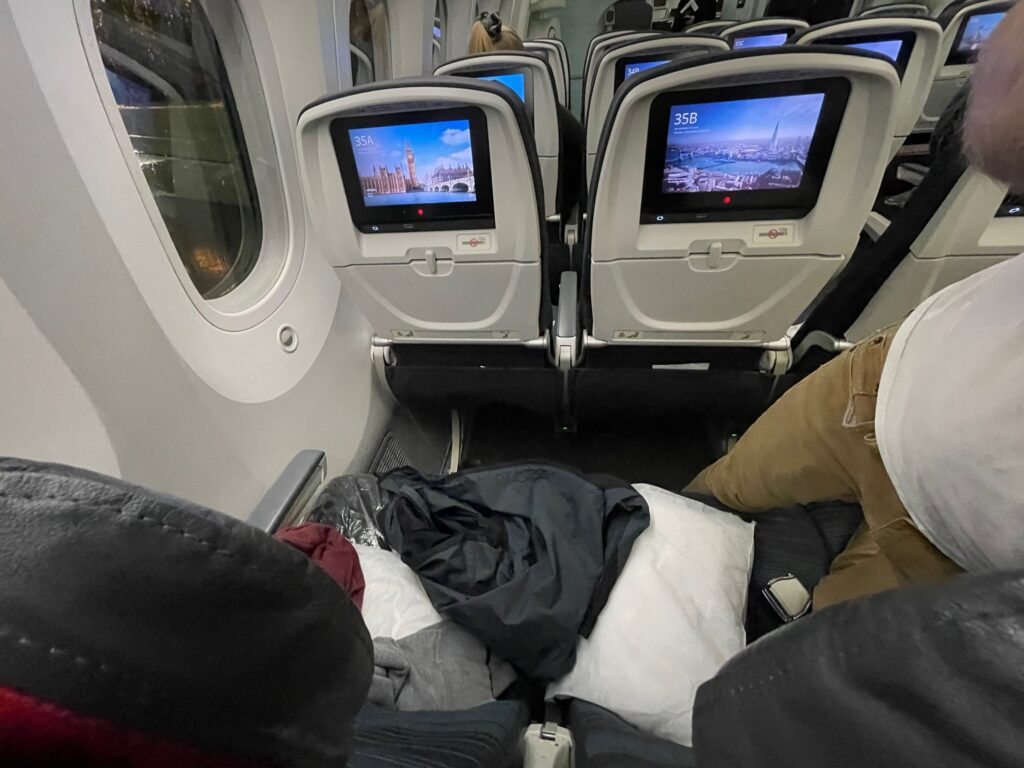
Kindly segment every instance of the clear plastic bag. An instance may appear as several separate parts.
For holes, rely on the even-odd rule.
[[[332,525],[351,542],[360,545],[385,549],[389,548],[377,525],[377,514],[388,504],[389,494],[381,490],[378,478],[371,474],[337,476],[328,483],[319,497],[309,518],[309,522],[318,522]]]

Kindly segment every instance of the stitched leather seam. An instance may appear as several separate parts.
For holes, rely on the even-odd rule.
[[[96,507],[107,507],[116,508],[117,514],[121,516],[136,519],[159,527],[164,530],[171,532],[209,547],[213,553],[232,558],[236,557],[234,552],[220,548],[219,544],[187,532],[183,529],[169,525],[159,519],[147,516],[140,512],[130,512],[123,508],[118,508],[112,504],[107,504],[94,500],[62,495],[58,496],[54,495],[13,494],[0,491],[0,498],[4,498],[28,501],[54,501],[81,504]],[[247,565],[252,568],[252,563]]]
[[[0,639],[8,639],[13,640],[14,644],[23,647],[34,647],[45,649],[50,658],[65,658],[80,668],[93,667],[104,673],[111,673],[111,668],[104,663],[95,661],[76,654],[72,651],[55,646],[46,647],[46,644],[35,641],[25,635],[15,633],[11,628],[0,627]]]

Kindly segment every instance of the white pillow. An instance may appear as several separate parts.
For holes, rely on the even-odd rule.
[[[650,485],[635,485],[650,507],[651,525],[637,540],[589,639],[580,638],[575,668],[565,677],[547,687],[548,699],[563,696],[582,699],[613,711],[628,722],[652,734],[688,746],[692,744],[692,713],[697,687],[715,675],[722,665],[745,646],[744,613],[753,554],[754,526],[723,512]]]
[[[385,637],[400,639],[441,622],[442,618],[432,604],[414,571],[402,561],[397,553],[376,548],[355,544],[365,582],[362,616],[372,638]]]

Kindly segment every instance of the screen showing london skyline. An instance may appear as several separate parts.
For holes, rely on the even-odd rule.
[[[469,120],[450,121],[414,123],[352,129],[348,131],[361,187],[364,204],[368,207],[477,202],[476,185]]]
[[[818,124],[825,98],[825,93],[806,94],[671,106],[669,120],[661,193],[669,194],[796,189],[800,186],[814,134]]]
[[[788,38],[788,34],[784,33],[771,33],[773,34],[755,35],[735,38],[733,44],[733,49],[781,46],[785,44]]]
[[[627,79],[641,72],[649,69],[667,64],[670,60],[656,60],[654,61],[646,61],[632,62],[626,61],[624,69],[624,79]]]
[[[973,53],[978,51],[1004,17],[1006,12],[994,12],[975,15],[969,18],[966,23],[957,48],[957,53]]]
[[[848,47],[872,52],[880,54],[886,57],[891,61],[895,63],[898,59],[903,45],[903,41],[899,39],[889,39],[850,43]]]

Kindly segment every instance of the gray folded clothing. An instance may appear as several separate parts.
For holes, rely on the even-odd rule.
[[[510,664],[493,656],[481,642],[464,629],[450,621],[445,621],[398,640],[387,638],[374,638],[374,673],[368,700],[371,704],[404,711],[431,710],[439,711],[468,709],[493,701],[513,683],[516,675]]]

